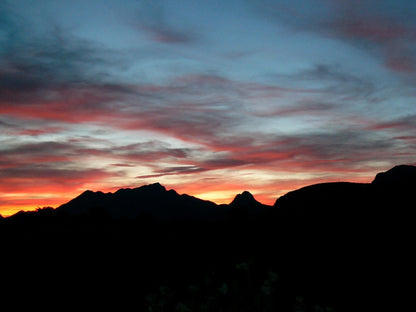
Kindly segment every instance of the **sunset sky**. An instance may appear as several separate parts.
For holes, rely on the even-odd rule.
[[[342,0],[259,0],[137,1],[129,0],[3,1],[0,6],[0,213],[4,216],[23,210],[46,206],[56,207],[87,189],[108,191],[158,182],[177,191],[221,203],[229,203],[237,193],[247,190],[263,203],[270,204],[286,192],[309,184],[327,181],[371,182],[376,173],[400,164],[416,164],[416,1]]]

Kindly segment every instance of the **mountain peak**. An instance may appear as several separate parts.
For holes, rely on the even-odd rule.
[[[232,202],[231,201],[230,206],[252,206],[253,204],[256,205],[260,204],[249,191],[245,191],[240,194],[236,195]]]
[[[103,192],[99,191],[86,190],[87,191],[85,191],[78,196],[78,198],[93,198],[98,197],[104,194]]]
[[[373,185],[386,186],[402,186],[407,185],[409,186],[416,183],[416,166],[406,165],[398,165],[385,172],[378,173],[375,178],[372,182]]]
[[[84,192],[79,195],[82,196],[88,196],[94,193],[94,191],[90,190],[85,190]]]
[[[164,191],[162,192],[166,191],[166,188],[158,182],[151,184],[149,184],[142,187],[145,188],[149,190],[158,191]]]
[[[174,190],[167,190],[164,186],[159,183],[155,183],[133,188],[122,188],[113,193],[107,193],[86,191],[76,198],[57,208],[58,210],[71,215],[88,215],[96,209],[100,209],[105,212],[108,216],[115,218],[137,218],[144,214],[150,215],[157,220],[165,222],[180,220],[211,220],[217,218],[223,218],[226,210],[219,207],[214,203],[206,201],[186,195],[180,195]]]

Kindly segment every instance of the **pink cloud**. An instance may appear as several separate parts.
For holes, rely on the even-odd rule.
[[[394,40],[409,36],[412,30],[401,25],[396,21],[380,17],[360,16],[356,16],[349,14],[342,19],[338,20],[331,26],[346,37],[355,40],[364,40],[381,44]]]
[[[46,127],[42,128],[38,127],[39,128],[27,128],[18,130],[14,133],[18,136],[20,135],[35,136],[40,136],[45,134],[49,134],[56,133],[60,132],[66,128],[60,127]]]
[[[0,114],[12,116],[17,118],[33,120],[42,120],[57,121],[69,123],[82,123],[102,120],[107,117],[111,118],[117,109],[116,105],[109,105],[117,99],[120,100],[124,93],[117,89],[111,86],[98,86],[92,85],[90,86],[77,88],[69,87],[50,88],[41,92],[32,93],[30,98],[28,94],[24,95],[25,99],[21,99],[22,95],[17,92],[16,96],[11,99],[0,99]]]
[[[406,73],[415,73],[416,71],[416,58],[412,55],[398,55],[396,56],[389,56],[386,61],[386,66],[390,69],[397,72]]]
[[[175,30],[171,28],[156,26],[151,27],[149,26],[143,26],[139,28],[141,28],[144,32],[148,34],[150,38],[154,41],[163,43],[168,44],[182,44],[191,43],[194,39],[193,34],[189,31],[183,31]]]
[[[415,129],[416,121],[416,116],[412,115],[411,115],[409,116],[408,116],[387,121],[370,124],[369,128],[367,129],[374,130],[390,130],[394,131],[401,130],[411,131]]]

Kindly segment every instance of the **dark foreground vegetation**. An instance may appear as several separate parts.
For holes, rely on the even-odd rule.
[[[288,194],[277,201],[274,207],[259,206],[247,193],[232,204],[221,207],[227,212],[216,218],[205,220],[192,218],[170,221],[145,212],[133,217],[125,216],[114,217],[109,210],[94,206],[82,213],[71,214],[67,209],[44,208],[33,212],[23,212],[0,220],[2,301],[17,307],[64,309],[112,309],[134,311],[323,311],[376,311],[381,307],[400,312],[404,305],[413,305],[414,292],[411,284],[414,279],[414,195],[416,177],[413,167],[400,167],[379,176],[370,184],[333,183],[311,186]],[[262,213],[251,213],[250,205],[255,205]],[[160,199],[167,190],[155,195]]]

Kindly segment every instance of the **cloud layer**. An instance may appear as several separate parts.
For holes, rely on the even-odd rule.
[[[217,15],[212,3],[202,1],[194,6],[185,6],[181,1],[174,7],[169,1],[129,4],[123,9],[111,1],[104,7],[98,2],[80,5],[79,14],[91,13],[91,22],[74,24],[75,15],[67,8],[51,7],[49,18],[41,23],[18,5],[11,2],[0,5],[0,204],[0,213],[5,214],[42,205],[59,205],[87,188],[110,191],[120,187],[130,187],[158,181],[177,190],[220,202],[229,202],[236,193],[248,188],[259,199],[270,204],[279,196],[294,188],[317,182],[340,180],[369,182],[377,172],[399,163],[414,163],[416,135],[414,97],[415,65],[413,40],[416,33],[415,8],[403,1],[394,6],[388,1],[317,1],[288,2],[272,1],[238,1],[225,5]],[[105,16],[116,32],[101,38],[98,24]],[[113,20],[107,16],[103,12],[113,12]]]

